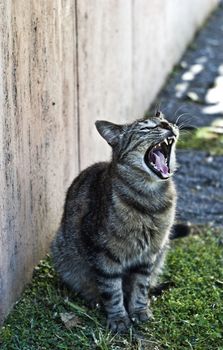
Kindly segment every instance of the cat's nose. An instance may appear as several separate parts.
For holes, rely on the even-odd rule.
[[[172,124],[164,121],[160,123],[160,124],[163,129],[171,131],[171,135],[177,136],[178,134],[178,132],[176,128],[173,124]]]

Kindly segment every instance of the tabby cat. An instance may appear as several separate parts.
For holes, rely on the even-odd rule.
[[[64,207],[64,211],[60,227],[52,244],[52,254],[55,267],[63,281],[92,305],[100,303],[106,312],[108,325],[112,331],[119,332],[127,330],[132,322],[145,321],[151,317],[151,312],[149,308],[148,293],[149,288],[154,286],[157,276],[161,270],[168,245],[170,232],[174,219],[176,199],[175,187],[171,178],[175,170],[175,147],[179,132],[177,126],[169,123],[161,112],[157,112],[154,117],[138,120],[130,124],[118,125],[105,121],[96,121],[96,129],[112,148],[112,161],[95,164],[84,170],[73,182],[68,190]]]

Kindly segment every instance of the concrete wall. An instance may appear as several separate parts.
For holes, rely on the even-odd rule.
[[[95,119],[107,119],[118,122],[123,122],[142,115],[159,90],[172,66],[177,61],[198,27],[217,3],[217,0],[134,0],[130,1],[114,0],[38,0],[1,0],[0,15],[0,180],[1,188],[0,215],[0,323],[4,318],[10,308],[18,298],[26,282],[30,279],[33,267],[46,252],[61,216],[65,190],[75,175],[83,168],[96,160],[108,158],[109,149],[97,133],[94,126]]]
[[[7,0],[1,3],[0,23],[1,27],[0,60],[0,180],[1,188],[0,215],[0,322],[20,294],[26,282],[30,279],[33,267],[45,253],[53,233],[57,227],[63,203],[64,190],[70,181],[72,176],[78,172],[78,144],[76,80],[76,46],[75,23],[75,7],[73,1],[60,2],[56,1],[11,1]]]

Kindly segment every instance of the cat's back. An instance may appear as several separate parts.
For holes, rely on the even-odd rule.
[[[72,240],[76,236],[83,237],[89,232],[93,233],[98,225],[98,217],[104,217],[107,208],[108,198],[111,186],[111,182],[108,173],[109,163],[105,162],[99,162],[101,163],[96,163],[82,171],[74,180],[68,190],[64,206],[64,211],[61,223],[61,229],[64,233],[64,237],[68,240]]]
[[[73,181],[67,191],[64,207],[63,215],[60,226],[54,239],[51,246],[52,257],[56,268],[64,280],[70,285],[70,274],[69,272],[72,266],[73,271],[79,271],[80,265],[83,272],[85,268],[87,256],[85,255],[89,253],[87,248],[93,244],[89,244],[89,235],[95,235],[96,231],[98,212],[102,213],[101,202],[103,198],[103,190],[106,186],[106,182],[108,163],[104,162],[96,163],[82,171]],[[75,277],[71,274],[73,279]]]
[[[89,192],[94,193],[92,192],[97,193],[106,175],[108,164],[107,162],[101,162],[93,164],[84,170],[74,179],[67,192],[65,205],[67,201],[74,201],[79,197],[83,196],[87,193]]]
[[[104,189],[107,175],[108,162],[100,162],[92,165],[84,170],[74,179],[67,192],[66,197],[64,208],[64,212],[62,222],[67,218],[68,221],[70,217],[76,216],[80,218],[89,208],[87,207],[91,206],[92,211],[100,199]]]

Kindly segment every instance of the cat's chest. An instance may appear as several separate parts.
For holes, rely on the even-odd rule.
[[[137,242],[137,240],[131,242],[133,243],[129,244],[128,243],[128,248],[126,249],[124,254],[122,254],[122,264],[124,268],[130,268],[133,266],[137,266],[144,265],[145,263],[150,265],[152,267],[160,253],[162,251],[166,249],[168,245],[168,239],[162,239],[162,244],[158,244],[154,246],[148,245],[146,245],[142,246],[142,244]]]
[[[144,259],[145,255],[149,256],[156,255],[168,242],[169,233],[174,220],[175,204],[174,196],[168,194],[168,196],[163,196],[161,201],[156,200],[150,196],[144,206],[142,201],[138,201],[138,205],[125,205],[118,198],[115,202],[115,210],[111,215],[109,222],[112,223],[112,226],[118,234],[112,237],[112,246],[117,250],[119,257],[123,257],[124,261],[130,261]]]
[[[145,254],[155,254],[161,249],[165,246],[168,240],[170,230],[168,226],[154,226],[153,222],[149,221],[149,226],[143,223],[136,228],[129,232],[128,237],[126,234],[126,241],[125,239],[126,247],[126,254],[131,258],[138,257]]]
[[[151,220],[147,221],[142,219],[136,224],[136,222],[126,225],[121,228],[122,230],[119,237],[114,237],[109,243],[109,248],[116,252],[116,254],[122,262],[122,265],[127,268],[133,265],[142,263],[146,261],[152,264],[155,260],[158,253],[165,247],[168,242],[169,230],[168,228],[163,231],[157,229],[154,224]]]

